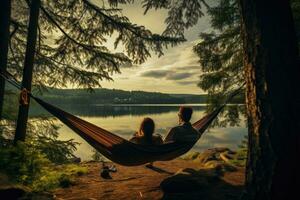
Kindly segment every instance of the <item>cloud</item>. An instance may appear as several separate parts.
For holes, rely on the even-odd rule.
[[[167,74],[170,72],[166,70],[150,70],[148,71],[142,72],[141,75],[143,77],[159,78],[161,78],[167,76]]]
[[[198,81],[181,81],[176,83],[179,83],[177,84],[184,85],[197,85],[198,83]]]
[[[171,71],[167,74],[166,79],[169,80],[180,80],[188,78],[194,75],[192,74],[194,73],[176,73]]]
[[[200,69],[200,65],[193,65],[189,66],[179,66],[173,69],[175,70],[179,70],[192,71],[198,71],[199,72],[201,68]]]
[[[139,75],[142,77],[146,77],[160,79],[165,78],[163,79],[170,80],[175,80],[173,81],[185,79],[192,77],[195,74],[193,73],[186,72],[180,73],[176,72],[176,70],[174,69],[171,69],[167,70],[151,70],[143,72]]]
[[[123,89],[126,90],[136,90],[155,91],[171,93],[199,93],[203,92],[197,85],[198,79],[202,72],[199,62],[199,57],[193,52],[193,46],[201,41],[199,38],[199,32],[208,31],[210,27],[208,16],[199,19],[197,25],[187,30],[185,34],[187,41],[172,48],[164,49],[164,55],[160,57],[153,54],[153,56],[148,58],[146,62],[137,67],[135,66],[131,67],[127,65],[121,67],[122,73],[120,74],[114,74],[113,77],[115,82],[103,83],[103,87]],[[124,15],[128,16],[130,20],[134,23],[143,25],[156,33],[162,33],[165,28],[164,20],[167,15],[167,11],[159,10],[161,12],[155,11],[151,11],[145,16],[143,16],[143,10],[140,3],[136,3],[132,4],[126,4],[124,7]],[[122,48],[118,49],[118,51],[122,52]],[[112,40],[111,45],[114,48]]]

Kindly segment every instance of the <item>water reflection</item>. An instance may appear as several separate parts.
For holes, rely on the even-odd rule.
[[[60,108],[75,115],[92,117],[90,116],[105,117],[114,117],[131,115],[136,116],[140,116],[150,114],[159,114],[173,112],[177,111],[180,105],[176,104],[131,104],[109,105],[100,104],[98,105],[74,105],[72,104],[68,105],[65,104],[56,106]],[[39,106],[33,106],[30,111],[30,115],[33,116],[43,115],[50,116],[44,109]],[[196,110],[204,110],[206,105],[201,104],[185,104],[192,107]]]
[[[179,105],[129,105],[107,106],[100,105],[88,106],[72,106],[62,108],[74,114],[79,116],[88,121],[123,137],[129,139],[135,132],[138,128],[141,121],[144,117],[151,117],[155,122],[156,128],[155,132],[164,136],[165,136],[170,128],[178,124],[178,120],[177,113]],[[232,149],[236,149],[238,144],[240,143],[246,133],[245,123],[238,127],[216,128],[212,128],[206,132],[194,147],[193,151],[201,151],[208,148],[217,147],[228,147]],[[60,135],[60,139],[69,139],[73,138],[82,144],[78,148],[76,155],[80,157],[84,160],[90,159],[92,154],[92,147],[89,145],[74,132],[64,125],[63,124],[59,130]],[[193,122],[205,115],[205,107],[202,105],[192,105],[194,112],[193,117],[191,121]]]

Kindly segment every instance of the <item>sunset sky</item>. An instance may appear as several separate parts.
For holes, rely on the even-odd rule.
[[[116,74],[112,76],[114,80],[113,82],[104,81],[101,83],[104,88],[112,88],[126,90],[139,90],[155,92],[174,93],[199,94],[204,92],[197,86],[198,79],[201,73],[198,61],[198,57],[193,53],[192,48],[199,40],[199,33],[203,31],[210,31],[209,18],[205,16],[201,18],[196,26],[188,30],[185,35],[187,41],[177,46],[164,51],[165,55],[159,58],[154,53],[146,62],[141,65],[128,68],[121,69],[122,74]],[[128,17],[132,22],[139,25],[143,25],[155,33],[162,33],[165,28],[164,20],[167,15],[167,11],[163,10],[154,11],[154,10],[149,11],[147,15],[143,15],[144,11],[140,3],[136,3],[128,5],[122,7],[124,15]],[[113,42],[111,41],[108,45],[113,49]],[[119,51],[122,49],[118,49],[115,51]]]

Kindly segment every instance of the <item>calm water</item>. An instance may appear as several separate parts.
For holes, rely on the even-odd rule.
[[[150,117],[154,119],[156,126],[156,130],[155,132],[164,136],[170,128],[178,124],[177,113],[179,105],[170,104],[157,105],[142,104],[144,105],[110,105],[112,106],[104,105],[80,106],[59,106],[64,109],[88,121],[123,137],[129,139],[138,128],[141,121],[144,117]],[[232,149],[236,149],[238,144],[240,143],[246,133],[245,123],[242,123],[240,127],[213,128],[205,132],[203,136],[193,148],[194,151],[201,151],[208,148],[215,147],[228,147]],[[65,140],[73,138],[81,144],[76,152],[76,156],[78,156],[83,160],[89,160],[91,157],[93,148],[66,126],[60,123],[62,128],[59,128],[60,138]],[[205,107],[204,105],[196,104],[189,104],[193,107],[194,111],[193,117],[191,121],[193,122],[199,119],[204,115]]]

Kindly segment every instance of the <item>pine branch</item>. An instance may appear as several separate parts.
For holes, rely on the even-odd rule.
[[[165,36],[160,36],[156,34],[151,34],[151,36],[149,37],[142,35],[142,32],[145,32],[144,28],[139,26],[137,26],[133,27],[130,22],[121,22],[114,19],[110,16],[105,14],[100,8],[95,5],[91,3],[87,0],[82,0],[87,6],[91,8],[97,13],[106,19],[111,23],[122,29],[124,28],[125,29],[129,31],[136,36],[144,40],[148,41],[152,41],[154,42],[160,40],[175,42],[183,42],[187,40],[181,37],[177,38]]]
[[[17,31],[19,27],[19,25],[16,21],[12,20],[9,22],[12,22],[10,23],[14,25],[14,29],[13,30],[10,34],[10,40],[12,38]]]
[[[95,46],[91,45],[83,44],[79,42],[78,42],[74,39],[67,33],[66,32],[51,16],[41,5],[41,9],[43,12],[52,23],[63,33],[65,37],[66,37],[71,41],[77,45],[89,51],[91,51],[95,52],[95,49],[100,48],[99,46]],[[96,53],[104,59],[111,63],[111,64],[117,68],[118,67],[116,63],[110,57],[120,59],[120,57],[110,53],[101,51],[97,51]],[[131,61],[128,57],[127,62],[131,62]],[[124,60],[124,57],[123,58]]]

